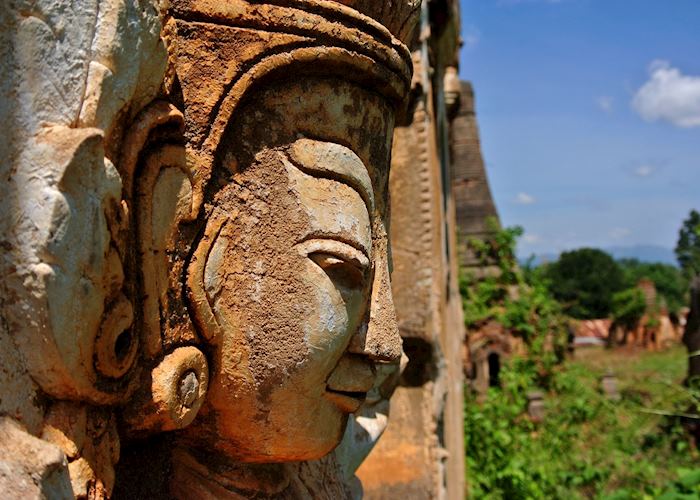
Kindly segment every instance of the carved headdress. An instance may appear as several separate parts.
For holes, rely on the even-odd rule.
[[[175,68],[182,90],[184,105],[187,110],[187,138],[190,146],[198,155],[209,156],[216,150],[223,130],[247,92],[261,83],[293,72],[298,76],[334,74],[367,83],[393,101],[402,99],[408,90],[411,76],[411,56],[403,41],[408,35],[420,5],[417,0],[405,0],[397,3],[368,1],[288,0],[261,2],[237,0],[223,2],[207,0],[176,0],[171,7],[177,31],[175,46],[176,57]]]

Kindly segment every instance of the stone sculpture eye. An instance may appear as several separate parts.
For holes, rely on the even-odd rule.
[[[303,242],[300,249],[326,273],[336,286],[350,290],[356,290],[364,288],[368,281],[371,264],[369,259],[364,252],[346,243],[331,239],[315,239]]]
[[[343,258],[328,254],[316,253],[309,256],[312,260],[322,268],[335,284],[343,288],[352,289],[359,289],[364,287],[366,279],[366,272],[364,268],[359,267],[353,262],[348,261]]]

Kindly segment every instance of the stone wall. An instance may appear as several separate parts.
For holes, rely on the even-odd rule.
[[[458,293],[455,209],[452,192],[449,138],[454,109],[459,99],[459,89],[455,88],[459,27],[458,2],[424,2],[421,32],[426,38],[414,40],[412,45],[414,68],[411,99],[408,104],[405,116],[395,130],[390,187],[392,203],[391,234],[394,268],[392,276],[398,324],[408,362],[392,400],[390,425],[379,444],[358,471],[368,499],[464,499],[464,473],[462,369],[463,329],[460,297]]]

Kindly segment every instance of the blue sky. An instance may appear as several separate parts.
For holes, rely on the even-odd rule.
[[[520,255],[551,253],[583,246],[609,247],[649,244],[673,248],[681,223],[692,207],[700,210],[700,0],[461,0],[462,30],[465,43],[460,59],[460,76],[474,83],[484,158],[502,224],[524,226],[525,234],[519,245]]]

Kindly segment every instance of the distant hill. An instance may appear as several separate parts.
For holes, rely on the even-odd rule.
[[[635,258],[643,262],[659,262],[678,266],[673,250],[665,247],[654,245],[634,245],[632,246],[618,246],[605,248],[601,249],[610,254],[616,259],[631,258]],[[542,254],[536,255],[532,264],[536,266],[546,262],[552,262],[558,260],[558,254],[553,253]],[[520,256],[519,260],[522,265],[526,264],[530,256]]]
[[[531,258],[532,260],[531,265],[536,267],[542,264],[556,261],[559,257],[559,254],[552,253],[540,254],[522,255],[518,256],[519,265],[524,266],[529,263]]]
[[[604,250],[612,255],[615,259],[630,258],[635,258],[643,262],[659,262],[678,266],[673,250],[665,247],[653,245],[636,245],[625,247],[621,246],[605,248]]]

